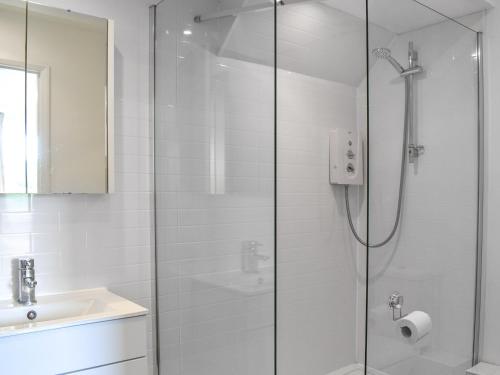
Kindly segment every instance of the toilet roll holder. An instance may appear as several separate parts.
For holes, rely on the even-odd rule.
[[[404,301],[404,297],[398,292],[394,292],[389,298],[388,304],[390,309],[392,309],[393,317],[393,321],[397,321],[407,316],[409,314],[403,314],[402,308],[403,308]]]

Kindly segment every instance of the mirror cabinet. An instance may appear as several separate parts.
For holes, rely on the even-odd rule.
[[[113,187],[113,23],[109,20],[18,0],[0,0],[0,193],[32,194],[79,193],[100,194],[113,192]]]

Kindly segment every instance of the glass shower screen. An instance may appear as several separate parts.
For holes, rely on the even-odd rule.
[[[475,312],[478,198],[478,97],[478,35],[474,30],[481,20],[481,13],[453,20],[415,2],[407,0],[368,0],[369,34],[373,33],[376,24],[393,34],[385,45],[369,38],[370,63],[369,80],[369,171],[368,180],[369,244],[375,244],[385,238],[394,226],[399,200],[403,207],[395,237],[385,246],[368,249],[368,274],[367,359],[368,373],[390,375],[424,375],[464,373],[472,365],[473,353]],[[406,160],[401,168],[401,149],[406,143]],[[386,52],[382,57],[377,51],[381,48]],[[392,295],[392,309],[387,307]],[[405,179],[401,187],[401,172]]]
[[[478,34],[474,31],[480,14],[452,20],[412,0],[290,0],[286,1],[252,0],[166,0],[153,7],[154,39],[156,236],[158,361],[161,375],[435,375],[463,373],[472,363],[474,342],[479,164],[478,95]]]
[[[277,352],[278,374],[294,375],[315,374],[319,375],[356,374],[363,369],[364,337],[364,300],[358,300],[358,290],[364,287],[364,270],[360,265],[360,255],[365,253],[364,248],[358,246],[347,225],[343,185],[330,185],[330,137],[334,131],[359,133],[361,137],[366,123],[366,80],[367,72],[365,0],[342,1],[304,1],[277,7],[277,214],[278,220],[277,243]],[[360,233],[366,235],[366,220],[363,187],[352,187],[350,200],[353,218]],[[378,27],[373,36],[382,43],[387,43],[392,35]],[[363,164],[363,149],[353,150],[353,160]],[[363,174],[361,165],[358,171]]]
[[[176,0],[160,2],[153,11],[155,23],[155,139],[158,354],[160,374],[247,375],[255,374],[270,375],[274,373],[274,89],[274,4],[267,1],[248,2]]]

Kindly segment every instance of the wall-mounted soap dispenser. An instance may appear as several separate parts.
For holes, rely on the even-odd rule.
[[[363,149],[361,137],[358,131],[337,128],[331,131],[329,140],[330,144],[330,183],[344,185],[363,185]]]

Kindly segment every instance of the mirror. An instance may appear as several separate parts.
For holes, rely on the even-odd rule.
[[[0,47],[0,193],[20,193],[41,194],[64,193],[109,193],[112,189],[112,133],[113,127],[112,72],[112,24],[108,20],[22,1],[0,0],[0,38],[6,38]],[[12,40],[12,34],[16,35],[15,44]]]

